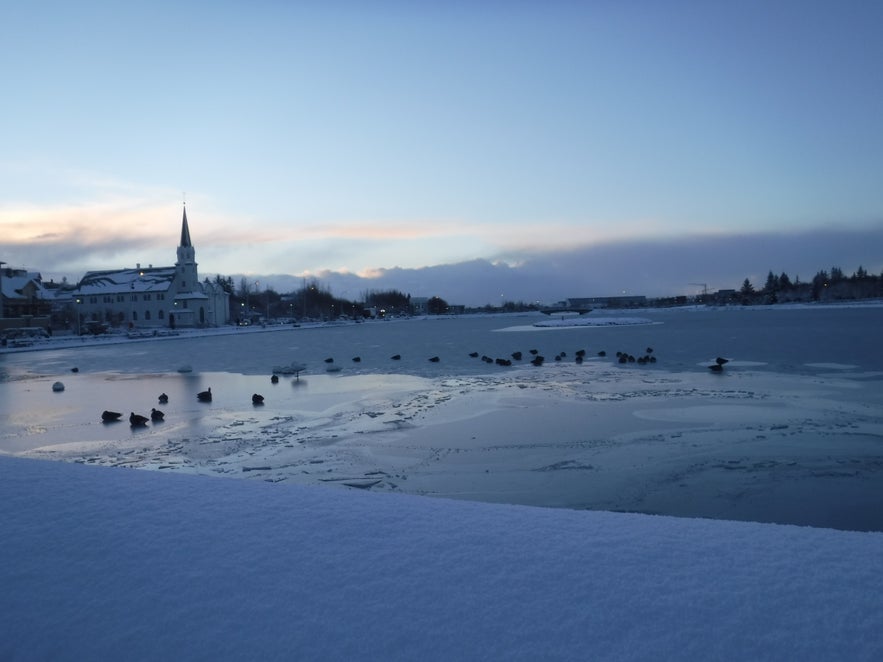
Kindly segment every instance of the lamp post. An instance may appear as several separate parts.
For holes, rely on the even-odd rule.
[[[4,318],[4,298],[2,288],[2,269],[3,265],[8,263],[0,261],[0,319]]]
[[[75,302],[75,310],[77,322],[77,336],[81,336],[80,323],[80,309],[81,299],[76,297]]]

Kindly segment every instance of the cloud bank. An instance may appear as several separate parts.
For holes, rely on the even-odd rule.
[[[479,259],[420,268],[380,268],[367,278],[353,273],[329,270],[309,275],[232,275],[237,285],[241,277],[256,279],[282,293],[300,288],[304,277],[317,279],[337,296],[358,300],[366,290],[396,289],[415,296],[440,296],[449,302],[468,306],[499,305],[503,300],[548,303],[571,297],[610,296],[624,293],[654,297],[700,293],[705,286],[710,291],[740,287],[746,277],[757,287],[762,286],[769,271],[788,274],[792,279],[810,280],[817,270],[839,266],[849,275],[861,265],[871,273],[883,273],[883,256],[877,248],[883,244],[883,224],[863,229],[844,230],[832,228],[799,233],[698,236],[675,239],[630,241],[586,246],[564,251],[524,252],[507,256],[506,260]]]

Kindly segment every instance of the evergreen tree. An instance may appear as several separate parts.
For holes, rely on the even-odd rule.
[[[755,293],[755,289],[747,277],[743,282],[742,286],[740,290],[740,294],[747,296],[753,295]]]

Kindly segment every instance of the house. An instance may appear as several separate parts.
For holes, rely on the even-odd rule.
[[[208,280],[199,282],[194,246],[191,241],[185,206],[183,214],[180,240],[177,250],[177,260],[174,266],[142,268],[139,263],[135,268],[88,272],[73,291],[72,298],[77,311],[77,328],[80,333],[85,326],[101,324],[131,328],[138,327],[158,327],[181,328],[219,326],[229,322],[229,294],[219,285]]]
[[[41,274],[37,272],[30,272],[26,270],[7,267],[0,269],[0,329],[24,326],[47,326],[53,303],[53,294],[44,287]]]

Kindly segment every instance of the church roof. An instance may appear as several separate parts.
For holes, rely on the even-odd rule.
[[[78,285],[76,291],[79,296],[87,295],[132,292],[167,292],[175,274],[175,267],[151,267],[117,270],[93,271],[87,273]]]
[[[190,236],[187,218],[186,213],[186,205],[184,208],[183,215],[182,228],[181,233],[180,246],[185,247],[192,247]]]

